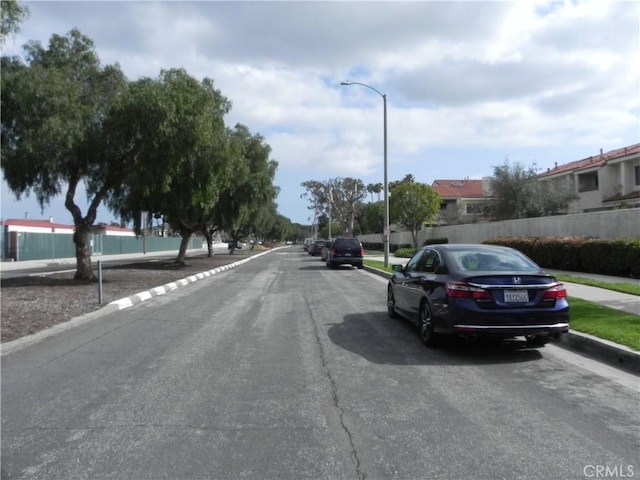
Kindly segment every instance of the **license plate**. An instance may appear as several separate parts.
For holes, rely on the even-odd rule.
[[[344,255],[346,257],[353,255],[349,252],[345,252]]]
[[[528,294],[527,290],[504,290],[504,298],[505,302],[510,303],[526,303],[529,301]]]

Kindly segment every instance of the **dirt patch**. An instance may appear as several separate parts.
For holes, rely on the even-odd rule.
[[[99,303],[99,283],[80,282],[73,279],[74,272],[4,279],[0,280],[0,324],[1,342],[11,341],[37,332],[99,309],[109,303],[195,274],[204,272],[245,259],[261,252],[244,250],[232,254],[217,254],[210,258],[205,255],[188,257],[182,266],[171,260],[136,263],[110,268],[102,267],[102,304]]]

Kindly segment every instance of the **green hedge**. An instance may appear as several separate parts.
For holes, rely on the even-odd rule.
[[[365,250],[380,251],[384,251],[384,244],[380,242],[362,242],[363,247]],[[389,248],[390,252],[395,253],[398,249],[412,248],[411,244],[396,244],[390,243]]]
[[[402,247],[404,248],[399,248],[394,252],[395,257],[402,258],[411,258],[415,253],[418,249],[411,247]]]
[[[512,247],[527,255],[544,268],[581,272],[633,277],[640,277],[640,239],[600,239],[569,237],[508,237],[491,239],[483,243],[501,245]]]
[[[428,239],[423,242],[423,246],[437,244],[447,244],[448,242],[448,238],[444,237],[442,238],[436,238]]]

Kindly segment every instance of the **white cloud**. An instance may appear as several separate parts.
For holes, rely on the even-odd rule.
[[[280,166],[276,182],[281,182],[280,212],[296,221],[306,221],[306,206],[299,200],[301,181],[356,175],[368,183],[382,181],[382,99],[374,92],[359,86],[340,87],[340,80],[358,81],[372,86],[388,96],[389,180],[402,178],[406,173],[420,172],[419,180],[430,183],[435,178],[479,177],[492,174],[492,166],[502,162],[505,155],[534,160],[541,166],[567,162],[640,141],[638,134],[640,14],[637,3],[577,1],[451,2],[88,2],[28,2],[31,14],[14,41],[8,41],[5,53],[15,54],[29,38],[46,43],[52,34],[65,34],[74,26],[94,40],[103,64],[118,62],[128,77],[157,76],[161,69],[184,68],[196,78],[210,77],[233,105],[228,124],[242,123],[264,136]]]

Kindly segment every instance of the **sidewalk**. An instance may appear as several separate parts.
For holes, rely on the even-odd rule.
[[[69,258],[60,258],[36,260],[12,262],[8,261],[0,262],[0,272],[7,272],[21,270],[28,270],[54,266],[58,266],[65,269],[76,269],[76,257]],[[120,261],[124,260],[149,258],[150,259],[164,257],[177,257],[179,251],[175,250],[143,253],[139,253],[108,255],[92,255],[91,260],[94,265],[99,261],[106,263],[113,261]],[[229,252],[227,243],[217,243],[213,245],[215,255]],[[207,248],[200,249],[191,249],[187,250],[187,258],[191,255],[207,254]]]

